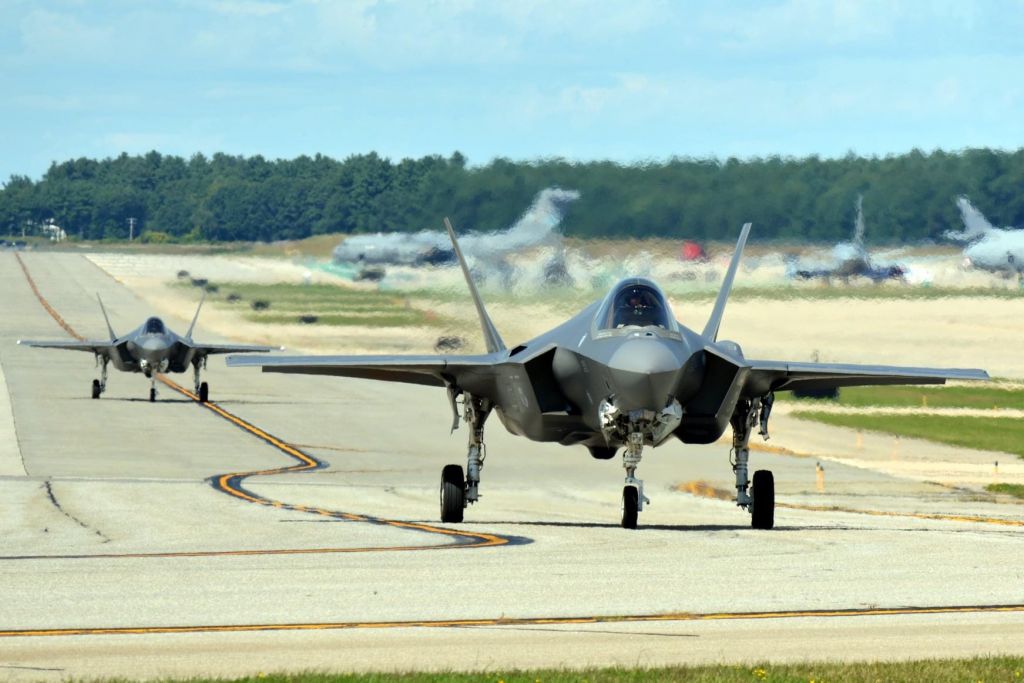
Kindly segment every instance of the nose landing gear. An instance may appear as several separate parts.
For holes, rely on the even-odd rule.
[[[643,494],[643,481],[635,477],[636,470],[642,458],[642,452],[644,445],[644,434],[637,430],[628,435],[626,449],[623,454],[623,466],[626,471],[625,483],[622,500],[622,514],[621,527],[631,529],[637,529],[638,515],[642,510],[645,503],[649,505],[651,501]]]

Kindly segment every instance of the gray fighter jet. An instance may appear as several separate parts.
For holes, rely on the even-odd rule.
[[[207,402],[209,394],[208,382],[201,381],[200,372],[206,365],[208,356],[214,354],[257,352],[267,352],[275,349],[263,346],[207,344],[192,341],[192,333],[205,297],[201,301],[187,333],[181,336],[170,330],[159,317],[150,317],[138,328],[120,337],[115,334],[102,302],[97,296],[109,333],[109,341],[84,340],[80,341],[45,341],[19,340],[18,344],[41,348],[52,348],[92,352],[101,368],[101,377],[92,381],[91,396],[96,400],[105,392],[109,363],[122,372],[142,372],[151,382],[149,399],[152,403],[157,397],[156,374],[168,372],[184,373],[191,364],[194,374],[195,393],[201,402]]]
[[[966,197],[961,196],[957,200],[957,205],[961,213],[965,229],[959,232],[947,231],[944,236],[949,239],[967,243],[963,252],[965,265],[971,267],[1005,275],[1024,278],[1024,229],[1005,228],[1001,229],[993,226],[977,208],[972,205]]]
[[[507,348],[483,306],[449,222],[445,221],[482,324],[486,355],[355,356],[228,358],[228,366],[261,366],[264,372],[345,376],[445,387],[454,414],[453,431],[458,425],[460,411],[469,428],[467,468],[452,464],[443,468],[440,494],[442,522],[462,522],[465,507],[478,500],[484,453],[484,423],[493,410],[510,432],[538,441],[585,446],[596,459],[610,459],[622,448],[626,476],[622,499],[622,527],[636,528],[638,515],[648,501],[636,473],[645,446],[660,446],[673,436],[684,443],[713,443],[731,426],[737,504],[751,513],[752,527],[769,530],[774,524],[774,480],[771,471],[761,470],[748,479],[749,441],[755,429],[766,439],[774,392],[858,385],[941,384],[948,380],[987,380],[984,370],[803,363],[746,359],[738,343],[718,339],[726,303],[750,229],[745,224],[710,318],[701,333],[678,324],[661,289],[651,280],[631,277],[616,284],[603,300],[595,302],[568,321],[530,341]]]
[[[832,252],[832,264],[825,267],[801,267],[794,263],[789,267],[789,276],[806,280],[820,278],[828,281],[837,278],[847,283],[852,277],[861,277],[869,279],[876,284],[888,280],[905,278],[908,270],[899,264],[880,265],[874,262],[864,244],[865,224],[863,214],[863,195],[858,195],[855,205],[856,213],[853,241],[836,244]]]

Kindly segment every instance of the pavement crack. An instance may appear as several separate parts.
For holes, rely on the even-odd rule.
[[[54,493],[51,480],[47,479],[44,483],[44,488],[48,498],[54,507],[63,515],[84,529],[94,533],[103,539],[104,544],[112,540],[99,530],[92,527],[68,512],[63,507],[56,497]]]

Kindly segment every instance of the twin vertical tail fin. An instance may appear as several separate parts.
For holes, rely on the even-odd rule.
[[[854,243],[858,248],[863,249],[864,245],[864,240],[865,226],[862,207],[863,201],[863,195],[858,195],[855,205],[856,213],[854,235]]]
[[[117,336],[112,327],[108,316],[101,298],[97,292],[97,298],[107,326],[110,338],[110,341],[116,341]]]
[[[450,221],[446,216],[444,222],[474,302],[479,317],[486,346],[488,352],[493,353],[506,350],[506,346],[488,314],[474,282]]]
[[[188,330],[185,336],[187,339],[191,339],[194,327],[198,319],[201,309],[206,297],[206,292],[204,291],[200,302],[197,308],[196,312]]]
[[[731,261],[710,317],[702,334],[704,338],[711,342],[717,341],[717,339],[725,308],[742,255],[752,224],[748,222],[744,224]]]

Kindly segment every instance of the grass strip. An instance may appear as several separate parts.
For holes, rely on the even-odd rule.
[[[838,400],[829,404],[853,407],[907,407],[940,408],[1015,409],[1024,409],[1024,386],[1001,386],[997,384],[978,384],[970,386],[878,386],[841,388]],[[819,399],[794,398],[787,391],[778,395],[779,400],[794,401],[801,405],[813,406]]]
[[[1024,459],[1024,421],[1012,418],[964,417],[926,415],[892,415],[886,414],[854,415],[798,410],[793,413],[794,417],[815,421],[835,426],[866,430],[928,440],[951,445],[1013,454]]]
[[[988,485],[984,488],[989,492],[1007,494],[1024,500],[1024,485],[1019,484],[997,483]]]
[[[968,659],[942,659],[902,662],[765,664],[736,666],[718,665],[628,669],[624,668],[606,668],[571,671],[542,669],[538,670],[512,670],[474,673],[340,674],[311,673],[267,674],[235,679],[186,679],[191,683],[210,681],[246,683],[381,683],[385,681],[399,681],[406,683],[592,683],[664,681],[692,683],[746,683],[761,681],[776,683],[810,683],[842,681],[846,683],[876,683],[880,681],[895,681],[949,683],[966,681],[1017,682],[1024,680],[1024,657],[980,657]],[[173,683],[174,679],[164,679],[168,683]]]
[[[317,320],[307,324],[322,326],[404,327],[443,327],[449,321],[439,316],[432,316],[422,311],[399,311],[394,313],[384,312],[368,315],[337,313],[321,313],[313,310],[312,314],[317,316]],[[291,314],[263,314],[254,313],[245,315],[245,319],[264,324],[296,324],[300,322],[299,318],[301,314],[297,313]]]

